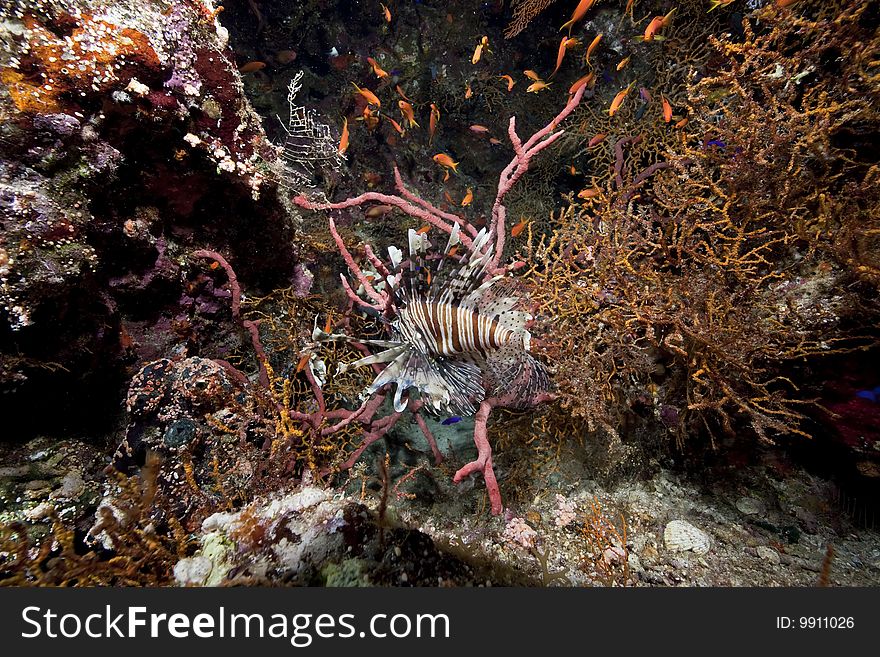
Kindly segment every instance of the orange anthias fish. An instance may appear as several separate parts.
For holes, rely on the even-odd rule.
[[[515,238],[519,236],[523,231],[528,224],[528,223],[525,217],[521,217],[520,221],[512,227],[511,232],[511,237]]]
[[[538,81],[541,79],[539,75],[533,70],[525,70],[524,73],[525,76],[534,81]]]
[[[559,69],[568,49],[572,48],[580,43],[577,38],[567,37],[563,37],[559,46],[556,65],[550,76],[552,78]]]
[[[569,90],[569,94],[572,95],[576,93],[583,86],[591,84],[595,79],[595,72],[592,72],[579,79],[571,86]]]
[[[603,36],[603,33],[599,33],[593,40],[588,47],[586,52],[585,59],[585,63],[590,66],[590,57],[601,40]]]
[[[552,85],[551,84],[540,80],[535,82],[527,88],[527,93],[536,93]]]
[[[364,107],[362,115],[358,120],[363,120],[369,129],[371,130],[379,125],[378,110],[372,110],[369,105]]]
[[[485,126],[477,124],[469,126],[469,130],[475,133],[480,134],[488,133],[490,129]]]
[[[474,53],[472,57],[472,64],[477,64],[481,58],[483,46],[480,42],[476,47]]]
[[[358,87],[353,81],[352,84],[360,95],[367,100],[368,103],[376,106],[381,108],[381,102],[377,96],[372,92],[368,89]]]
[[[776,4],[777,4],[778,7],[783,8],[787,7],[796,3],[799,0],[777,0]]]
[[[457,167],[459,164],[458,162],[454,162],[450,156],[444,153],[438,153],[432,157],[432,160],[439,165],[447,169],[451,169],[457,174]]]
[[[580,191],[577,195],[578,198],[585,199],[593,198],[600,193],[599,189],[595,187],[591,188],[586,188]]]
[[[431,230],[431,225],[429,224],[425,224],[416,231],[417,234],[422,235],[426,234],[427,233]]]
[[[673,110],[671,105],[665,96],[661,96],[662,109],[664,121],[668,124],[672,118]]]
[[[587,12],[595,2],[595,0],[580,0],[573,13],[570,20],[560,27],[560,31],[566,28],[569,28],[569,34],[573,25],[584,17]]]
[[[400,135],[404,135],[405,133],[404,129],[392,118],[391,117],[386,115],[385,118],[391,123],[394,128]]]
[[[343,127],[339,145],[338,147],[338,151],[340,154],[344,154],[348,148],[349,144],[349,135],[348,122],[347,118],[344,118]]]
[[[588,148],[592,148],[604,141],[606,134],[604,133],[597,133],[588,143]]]
[[[633,82],[624,89],[617,93],[617,94],[613,100],[609,109],[609,116],[614,116],[628,94],[634,86],[635,82]]]
[[[515,81],[513,79],[510,75],[503,75],[498,77],[501,78],[499,79],[506,80],[507,84],[507,88],[508,92],[512,90],[513,86],[515,85]]]
[[[664,16],[657,16],[652,19],[646,28],[643,36],[635,38],[647,42],[655,40],[662,40],[665,38],[657,33],[669,24],[672,15],[676,9],[674,6],[673,9]]]
[[[390,10],[385,4],[381,3],[380,4],[380,5],[383,11],[383,15],[386,22],[390,23],[392,19],[391,11]]]
[[[372,69],[374,74],[379,78],[384,78],[388,76],[388,73],[382,69],[376,61],[376,60],[371,57],[366,58]]]
[[[406,101],[400,100],[398,103],[398,107],[400,108],[401,112],[408,122],[410,128],[414,126],[418,127],[418,124],[415,120],[414,115],[414,111],[412,105]]]
[[[429,122],[429,146],[432,141],[438,125],[440,120],[440,111],[436,104],[432,103],[430,104],[431,110]]]
[[[387,214],[393,210],[393,206],[384,204],[371,207],[365,211],[364,215],[368,218],[376,218]]]
[[[470,99],[473,95],[473,91],[471,87],[470,82],[466,82],[465,97],[465,99]]]
[[[412,103],[412,100],[407,97],[400,86],[401,85],[396,85],[395,88],[396,92],[405,100],[411,103]]]
[[[468,187],[465,195],[462,200],[461,205],[463,208],[471,204],[473,200],[473,193],[472,188]]]
[[[261,70],[266,67],[266,63],[261,61],[252,61],[246,63],[239,68],[239,72],[243,74],[252,73]]]
[[[631,56],[628,56],[622,60],[617,64],[616,69],[618,71],[620,71],[627,65],[631,58]]]

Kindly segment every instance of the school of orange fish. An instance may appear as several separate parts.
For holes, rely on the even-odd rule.
[[[379,125],[382,116],[400,136],[420,126],[416,119],[416,104],[408,98],[399,84],[394,87],[400,98],[397,102],[402,122],[380,112],[383,103],[373,91],[352,82],[355,90],[366,102],[359,119],[371,130]],[[552,87],[550,81],[561,68],[568,52],[581,45],[581,39],[571,36],[572,29],[586,17],[597,0],[579,0],[569,20],[560,27],[560,31],[568,30],[559,43],[555,66],[546,80],[533,70],[524,70],[523,74],[530,82],[525,93],[538,93]],[[651,17],[642,33],[634,36],[634,40],[645,42],[662,41],[671,25],[676,10],[674,6],[667,14]],[[590,59],[602,40],[604,34],[598,33],[592,39],[586,49],[583,62],[589,71],[572,84],[568,91],[569,95],[574,94],[582,87],[596,84],[596,70]],[[433,155],[432,160],[444,170],[444,183],[450,179],[450,172],[456,173],[459,165],[450,155],[442,152]],[[441,111],[435,102],[431,102],[428,126],[428,143],[430,147],[440,125]],[[633,81],[614,96],[608,108],[608,116],[613,117],[620,109],[637,82]],[[482,36],[474,49],[470,64],[477,65],[492,53],[488,36]],[[674,108],[665,95],[660,94],[662,120],[670,124],[674,117]],[[344,154],[350,145],[348,118],[344,116],[338,150]],[[443,192],[449,205],[465,207],[473,203],[473,189],[469,187],[460,203],[455,202],[448,191]],[[492,144],[500,144],[488,127],[474,124],[469,127],[470,133],[487,137]],[[377,79],[381,80],[390,76],[374,58],[367,56],[366,60]],[[257,72],[266,65],[262,62],[250,62],[239,68],[242,73]],[[581,199],[589,199],[601,194],[595,186],[580,191],[576,196]],[[504,74],[496,77],[506,83],[506,92],[511,93],[516,83],[512,74]],[[530,222],[523,218],[511,228],[511,237],[517,237]],[[627,0],[624,10],[635,26],[638,22],[633,15],[635,0]],[[709,11],[729,5],[734,0],[709,0]],[[383,19],[390,24],[393,18],[391,8],[379,2]],[[606,135],[599,132],[588,141],[588,148],[593,148],[603,142]],[[642,87],[639,92],[644,102],[652,102],[651,92]],[[629,55],[616,64],[616,71],[622,71],[631,60]],[[784,8],[794,4],[799,0],[775,0],[777,5]],[[465,85],[464,96],[467,100],[473,93],[469,80]],[[680,128],[687,124],[687,117],[680,117],[674,128]],[[568,168],[571,175],[578,175],[573,165]]]

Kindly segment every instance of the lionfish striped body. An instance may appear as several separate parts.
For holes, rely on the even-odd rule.
[[[436,356],[454,357],[463,354],[473,354],[478,353],[485,357],[487,351],[498,349],[517,337],[515,331],[500,324],[495,318],[480,313],[473,309],[446,303],[417,300],[411,302],[400,311],[398,330],[407,341]]]
[[[443,270],[459,241],[459,228],[456,224],[443,254],[431,261],[427,259],[428,238],[409,230],[409,268],[393,279],[397,315],[390,323],[391,340],[364,340],[360,342],[387,348],[381,352],[342,366],[341,370],[378,363],[389,363],[364,392],[368,396],[388,384],[395,384],[394,408],[403,411],[408,403],[408,390],[416,389],[429,410],[437,414],[472,415],[483,398],[503,394],[527,402],[537,393],[550,387],[545,368],[528,353],[530,336],[525,326],[532,316],[516,307],[522,304],[511,278],[486,275],[486,268],[493,255],[488,233],[484,230],[475,237],[469,254],[453,267]],[[353,339],[347,336],[327,334],[316,328],[315,340]],[[401,253],[397,250],[397,258],[392,251],[392,265],[398,266]]]

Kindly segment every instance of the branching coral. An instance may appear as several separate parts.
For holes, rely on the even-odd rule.
[[[542,12],[555,2],[555,0],[513,0],[512,4],[513,10],[513,18],[504,33],[505,38],[512,38],[521,32]]]
[[[539,319],[545,352],[557,364],[562,402],[577,414],[613,432],[622,422],[621,414],[647,412],[679,438],[697,428],[734,434],[744,421],[763,439],[777,433],[804,433],[802,409],[811,397],[789,373],[810,357],[872,347],[871,315],[860,315],[876,278],[868,248],[876,229],[876,196],[869,184],[877,177],[867,151],[866,136],[876,131],[876,86],[862,56],[851,49],[839,59],[840,76],[819,75],[832,55],[842,55],[848,42],[861,39],[871,53],[877,39],[861,26],[863,7],[852,7],[825,22],[794,18],[769,6],[760,15],[762,33],[744,24],[744,42],[714,41],[720,53],[713,72],[692,89],[688,122],[667,158],[650,164],[631,152],[642,138],[636,135],[616,140],[610,178],[582,206],[559,213],[557,231],[531,251],[530,279],[543,312]],[[840,283],[855,276],[863,285],[844,288]]]

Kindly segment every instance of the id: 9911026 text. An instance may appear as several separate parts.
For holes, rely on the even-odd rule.
[[[778,616],[776,619],[776,629],[850,629],[854,628],[854,618],[842,616],[826,616],[816,617],[804,616],[796,617]]]

